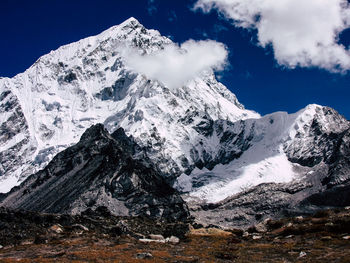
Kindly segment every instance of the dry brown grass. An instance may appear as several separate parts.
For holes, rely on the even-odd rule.
[[[34,244],[27,241],[21,245],[6,247],[0,250],[0,262],[119,262],[169,262],[173,263],[198,262],[202,263],[219,262],[255,263],[262,262],[313,262],[341,262],[350,262],[350,241],[342,238],[347,232],[349,236],[350,213],[343,214],[333,214],[326,220],[321,217],[305,218],[301,224],[295,223],[290,227],[286,227],[288,221],[276,224],[272,231],[261,234],[261,239],[253,240],[251,236],[243,237],[241,231],[224,231],[216,228],[200,229],[191,229],[186,238],[178,244],[142,243],[136,239],[126,236],[112,238],[102,235],[97,236],[95,232],[80,236],[62,236],[45,244]],[[154,256],[150,259],[137,259],[137,253],[150,253]],[[334,227],[326,227],[328,221],[333,221]],[[306,256],[300,257],[305,252]],[[327,236],[332,238],[323,239]]]
[[[191,228],[190,229],[189,235],[192,236],[221,236],[225,237],[233,235],[232,234],[231,232],[225,231],[218,228],[201,228],[197,229]]]
[[[350,241],[337,238],[326,242],[318,240],[313,237],[285,239],[271,241],[265,239],[256,241],[252,240],[244,240],[240,242],[236,242],[234,235],[229,235],[225,233],[220,233],[217,235],[213,234],[209,235],[196,235],[190,234],[186,240],[174,245],[153,243],[145,244],[133,239],[125,237],[115,243],[104,240],[99,240],[91,245],[91,240],[87,239],[77,239],[63,242],[59,244],[26,245],[2,249],[0,256],[0,262],[132,262],[208,262],[239,262],[243,263],[260,262],[350,262]],[[143,252],[150,252],[154,257],[150,259],[137,259],[136,255]],[[299,255],[302,250],[308,254],[304,257],[299,259]]]

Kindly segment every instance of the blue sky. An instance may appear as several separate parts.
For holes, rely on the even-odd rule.
[[[255,110],[263,115],[276,111],[287,111],[291,113],[300,109],[311,103],[315,103],[332,107],[350,120],[350,89],[349,85],[350,75],[347,71],[340,73],[332,73],[317,66],[299,67],[292,69],[287,66],[281,66],[275,59],[273,47],[269,46],[262,48],[259,44],[256,28],[243,29],[233,25],[226,17],[214,10],[208,13],[204,13],[200,10],[195,11],[191,10],[196,1],[170,0],[131,0],[127,1],[115,0],[100,0],[96,1],[84,0],[38,0],[34,1],[14,0],[2,0],[0,14],[0,77],[11,77],[23,71],[31,65],[41,56],[61,46],[88,36],[94,35],[114,25],[119,24],[131,16],[135,17],[147,28],[153,28],[159,30],[162,35],[171,37],[174,42],[181,43],[189,39],[200,40],[211,39],[224,43],[229,50],[229,66],[222,72],[218,73],[221,82],[229,88],[247,108]],[[350,30],[344,30],[340,36],[338,42],[346,46],[350,45]]]

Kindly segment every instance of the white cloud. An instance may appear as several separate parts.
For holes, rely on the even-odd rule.
[[[209,12],[213,9],[217,10],[227,18],[230,19],[235,26],[250,29],[257,29],[259,44],[263,47],[270,45],[273,47],[275,58],[279,64],[292,68],[299,66],[304,67],[317,67],[336,72],[350,70],[350,53],[348,48],[338,43],[338,36],[344,30],[350,27],[350,7],[347,0],[198,0],[194,6],[195,10],[200,9],[204,12]]]
[[[122,53],[126,63],[129,67],[135,71],[145,75],[150,78],[157,80],[171,88],[175,88],[179,87],[188,81],[196,77],[197,75],[206,70],[223,70],[226,64],[228,52],[225,46],[221,43],[212,40],[200,41],[188,40],[179,46],[175,44],[169,45],[163,49],[149,54],[140,54],[139,51],[126,48]]]

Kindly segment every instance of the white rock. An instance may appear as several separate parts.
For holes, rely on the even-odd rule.
[[[160,240],[148,239],[139,239],[140,242],[145,243],[149,243],[153,242],[158,243],[165,243],[166,242],[164,238],[164,240]]]
[[[168,241],[169,243],[176,244],[180,242],[180,239],[178,237],[172,236],[168,239]]]
[[[150,239],[155,240],[165,240],[165,239],[162,235],[150,234],[149,237]]]

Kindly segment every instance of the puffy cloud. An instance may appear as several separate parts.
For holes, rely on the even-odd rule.
[[[336,72],[350,70],[350,54],[349,49],[338,42],[339,34],[344,30],[350,27],[350,7],[347,0],[198,0],[194,6],[195,10],[199,9],[205,12],[209,12],[213,9],[217,10],[227,18],[230,19],[235,26],[244,28],[257,30],[257,37],[260,45],[264,47],[271,45],[274,51],[275,58],[279,64],[292,68],[299,66],[304,67],[317,67]]]
[[[136,50],[127,49],[123,51],[123,56],[127,65],[128,66],[135,71],[145,75],[150,78],[158,80],[170,88],[175,88],[194,78],[203,71],[212,69],[218,71],[223,70],[226,64],[228,52],[225,46],[221,43],[212,40],[200,41],[188,40],[179,46],[175,44],[167,45],[164,49],[148,54],[141,54]]]

